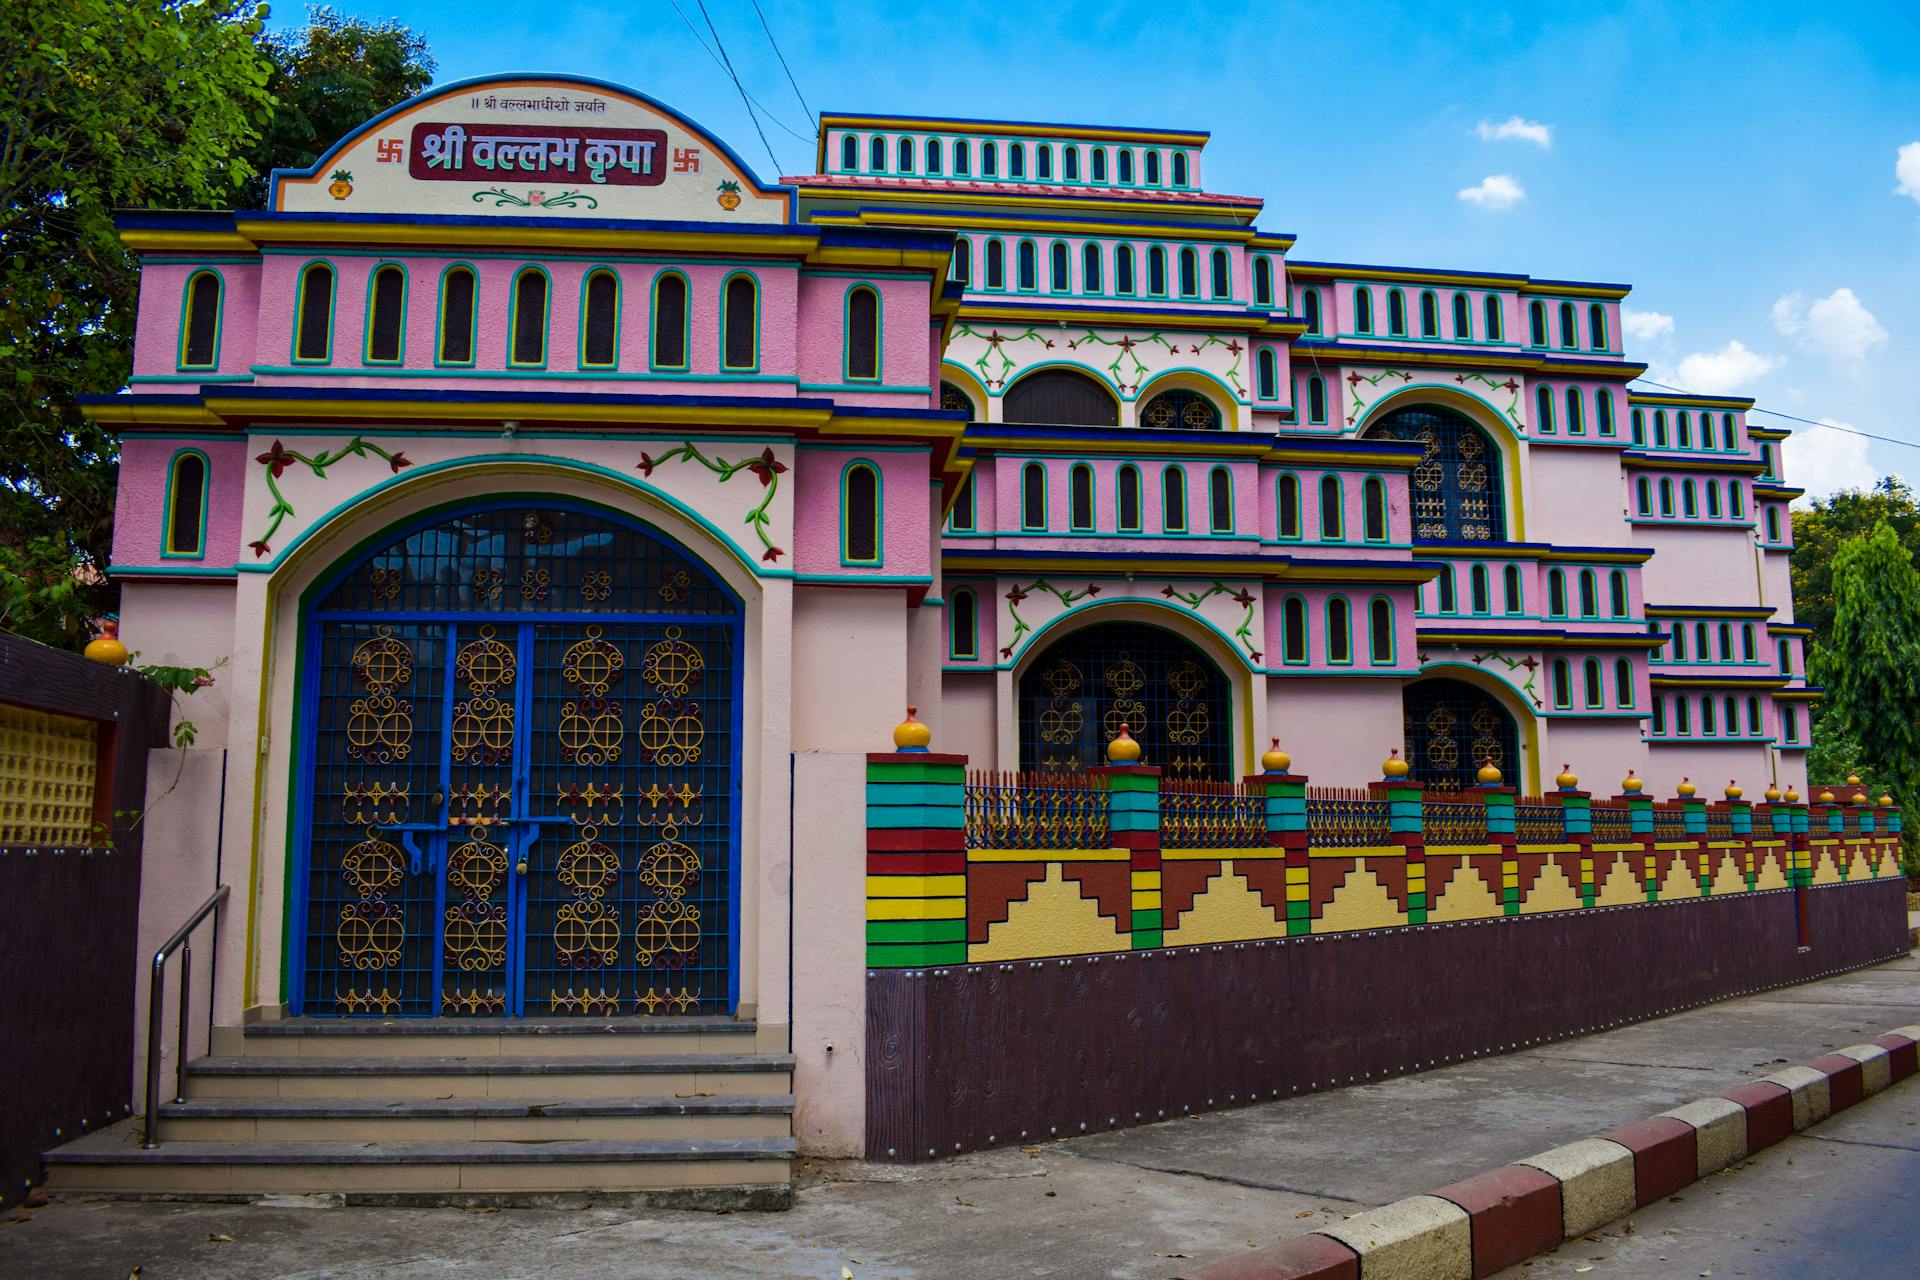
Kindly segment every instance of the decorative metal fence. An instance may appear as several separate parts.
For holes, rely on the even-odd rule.
[[[1103,779],[1081,775],[979,770],[969,772],[965,788],[965,839],[969,848],[1066,849],[1102,849],[1109,846],[1109,793]]]
[[[1522,845],[1541,845],[1562,843],[1566,840],[1563,813],[1560,805],[1537,797],[1521,797],[1515,805],[1516,843]]]
[[[1629,806],[1606,804],[1596,801],[1591,804],[1590,812],[1592,841],[1596,844],[1617,844],[1630,843],[1635,840],[1631,825],[1631,811]]]
[[[1165,782],[1159,794],[1162,847],[1174,849],[1263,847],[1267,842],[1265,786],[1250,790],[1242,783],[1182,780]]]
[[[1306,800],[1309,844],[1315,847],[1375,847],[1390,844],[1387,801],[1373,798],[1365,789],[1308,787]]]
[[[1423,800],[1423,828],[1426,847],[1485,844],[1487,840],[1485,804],[1481,797],[1472,793],[1428,791]]]
[[[1686,829],[1684,812],[1678,808],[1670,809],[1656,807],[1653,811],[1654,834],[1657,841],[1679,841],[1689,839],[1690,835]]]
[[[1707,838],[1715,840],[1731,840],[1734,836],[1731,812],[1708,809],[1706,817]]]

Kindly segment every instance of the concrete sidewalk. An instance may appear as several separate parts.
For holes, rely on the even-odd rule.
[[[858,1279],[1010,1276],[1162,1278],[1657,1112],[1920,1019],[1920,962],[1910,957],[1883,966],[1612,1031],[1393,1080],[1136,1129],[910,1167],[841,1163],[805,1166],[795,1209],[785,1214],[710,1215],[621,1209],[467,1211],[60,1202],[0,1228],[0,1275],[124,1279],[137,1264],[143,1280],[279,1276],[400,1279],[464,1272],[492,1277],[841,1277],[843,1266]]]

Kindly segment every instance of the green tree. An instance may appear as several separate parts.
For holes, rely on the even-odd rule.
[[[1894,526],[1882,521],[1869,535],[1852,537],[1840,545],[1832,567],[1835,603],[1831,634],[1815,673],[1828,689],[1827,722],[1858,744],[1859,763],[1872,780],[1906,803],[1920,796],[1920,574]]]
[[[255,44],[266,10],[249,0],[11,0],[0,8],[0,256],[0,625],[52,644],[72,647],[93,615],[112,605],[103,574],[111,528],[116,440],[77,412],[76,395],[119,390],[128,374],[136,288],[135,266],[114,232],[116,207],[227,203],[250,171],[238,156],[250,142],[267,105],[268,61]]]
[[[1866,490],[1843,490],[1791,513],[1794,546],[1789,559],[1796,623],[1813,629],[1815,643],[1824,644],[1832,626],[1835,608],[1833,566],[1839,548],[1846,539],[1867,534],[1883,521],[1890,526],[1910,555],[1920,555],[1920,505],[1905,480],[1889,476]]]
[[[253,207],[266,206],[268,177],[273,168],[306,168],[345,134],[387,109],[422,92],[432,81],[435,68],[426,40],[395,20],[372,22],[345,16],[329,5],[315,5],[308,9],[308,25],[300,31],[269,34],[262,43],[273,65],[269,86],[276,105],[247,158],[255,174],[247,188],[246,202]]]

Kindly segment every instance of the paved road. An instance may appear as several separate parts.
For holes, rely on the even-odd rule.
[[[1920,1275],[1920,1214],[1914,1207],[1915,1188],[1920,1186],[1920,1085],[1908,1083],[1862,1103],[1807,1134],[1800,1135],[1631,1218],[1632,1233],[1618,1226],[1500,1274],[1495,1280],[1549,1280],[1580,1275],[1592,1280],[1649,1280],[1709,1276],[1716,1280],[1829,1280]]]
[[[715,1215],[607,1208],[470,1213],[455,1209],[296,1208],[63,1201],[0,1227],[0,1277],[125,1280],[137,1264],[143,1280],[321,1280],[426,1280],[461,1274],[497,1280],[684,1280],[688,1277],[841,1279],[843,1266],[858,1280],[944,1280],[959,1277],[1155,1280],[1647,1115],[1920,1019],[1920,963],[1911,956],[1870,970],[1674,1015],[1660,1020],[1413,1076],[1147,1127],[903,1168],[851,1162],[807,1166],[791,1213]],[[1728,1230],[1763,1239],[1865,1234],[1893,1202],[1854,1198],[1822,1213],[1790,1206],[1729,1216]],[[1873,1135],[1878,1099],[1822,1131]],[[1919,1265],[1886,1270],[1781,1272],[1806,1280],[1828,1275],[1917,1275]],[[1710,1263],[1674,1271],[1656,1259],[1637,1275],[1697,1277]],[[1799,1138],[1792,1145],[1823,1151],[1838,1144]],[[1920,1104],[1920,1080],[1898,1086]],[[1875,1158],[1917,1160],[1902,1148]],[[1909,1162],[1904,1183],[1920,1185]]]

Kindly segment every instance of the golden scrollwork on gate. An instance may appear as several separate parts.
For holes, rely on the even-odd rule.
[[[502,845],[484,838],[476,831],[469,839],[453,847],[448,857],[447,872],[448,885],[470,901],[491,899],[503,883],[507,870],[507,853]]]
[[[661,896],[679,899],[698,885],[702,870],[702,862],[697,850],[680,840],[677,826],[667,825],[660,830],[661,839],[649,847],[641,856],[638,867],[639,883]]]
[[[622,756],[624,727],[622,709],[618,701],[602,698],[584,698],[563,702],[557,734],[561,744],[560,756],[570,763],[589,765],[618,762]]]
[[[658,596],[663,604],[669,606],[686,603],[690,599],[692,583],[691,575],[684,569],[677,569],[663,575],[662,580],[657,589]]]
[[[390,842],[380,838],[376,830],[369,826],[364,839],[350,846],[342,858],[342,875],[349,887],[361,898],[374,898],[398,886],[405,875],[407,858],[402,849]]]
[[[410,647],[394,635],[391,626],[376,627],[375,634],[355,647],[350,662],[354,674],[371,695],[389,694],[411,681],[415,657]]]
[[[1122,725],[1140,728],[1144,726],[1147,714],[1145,704],[1139,697],[1145,686],[1145,673],[1124,650],[1104,673],[1103,678],[1110,700],[1102,719],[1102,725],[1107,742],[1116,738]]]
[[[1041,682],[1051,696],[1049,703],[1041,713],[1040,731],[1043,742],[1055,745],[1067,744],[1076,740],[1084,725],[1084,707],[1072,697],[1080,691],[1083,679],[1078,665],[1061,657],[1048,664],[1041,673]]]
[[[1472,714],[1471,725],[1474,735],[1471,750],[1473,760],[1490,761],[1497,767],[1505,768],[1507,764],[1501,732],[1502,725],[1498,714],[1484,705]]]
[[[519,591],[522,599],[529,602],[543,602],[548,599],[550,590],[550,574],[547,569],[529,566],[523,569]]]
[[[446,907],[443,939],[446,965],[468,973],[501,968],[506,964],[507,930],[504,905],[480,901],[467,901]]]
[[[398,905],[379,899],[369,899],[342,905],[336,930],[336,942],[343,967],[361,971],[391,967],[400,963],[406,933],[403,915]]]
[[[620,879],[620,862],[617,849],[599,839],[598,829],[590,825],[580,829],[580,838],[565,849],[558,860],[557,876],[560,883],[578,899],[601,899]]]
[[[652,764],[668,766],[697,763],[701,759],[705,735],[699,704],[682,699],[665,698],[643,705],[639,734],[642,758]]]
[[[613,578],[610,571],[602,569],[585,571],[581,577],[579,589],[581,602],[589,606],[605,603],[613,596]]]
[[[698,908],[678,899],[662,898],[650,903],[643,910],[635,930],[636,957],[641,965],[675,968],[691,963],[697,955],[701,934],[701,914]]]
[[[411,750],[412,723],[410,707],[390,694],[382,692],[355,699],[348,705],[347,754],[355,760],[391,763],[407,759]]]
[[[1166,727],[1170,743],[1179,746],[1198,746],[1204,741],[1211,727],[1210,714],[1206,705],[1200,698],[1206,687],[1206,674],[1198,664],[1183,658],[1168,669],[1165,678],[1168,689],[1178,699],[1166,716]]]
[[[504,576],[500,569],[494,568],[481,568],[475,570],[471,580],[473,596],[476,602],[489,604],[499,602],[504,592]]]
[[[342,789],[341,820],[348,825],[358,826],[401,823],[406,821],[411,792],[408,787],[376,781],[372,783],[356,782]]]
[[[471,699],[456,705],[451,730],[451,757],[456,762],[480,765],[500,764],[510,758],[514,731],[512,703],[501,699],[484,697]]]
[[[665,629],[664,638],[648,647],[643,656],[642,673],[644,679],[663,693],[676,697],[685,696],[694,685],[699,683],[704,671],[704,658],[697,648],[684,640],[682,628],[669,626]]]
[[[1458,719],[1443,705],[1437,705],[1427,714],[1426,725],[1428,735],[1426,764],[1434,771],[1450,771],[1459,768],[1459,745],[1453,734]]]
[[[517,675],[517,657],[513,648],[497,638],[493,625],[483,625],[477,629],[476,638],[462,644],[456,656],[455,667],[457,677],[464,681],[471,693],[478,697],[490,696],[513,684]]]
[[[368,579],[369,595],[376,600],[394,600],[399,597],[404,583],[404,571],[397,567],[373,566],[369,571]]]
[[[586,627],[585,638],[569,646],[562,656],[562,678],[582,693],[592,696],[604,696],[623,674],[625,658],[618,646],[604,637],[602,628],[596,625]]]
[[[600,900],[591,898],[563,904],[556,914],[553,935],[557,961],[563,967],[609,967],[617,963],[621,934],[619,912]]]

